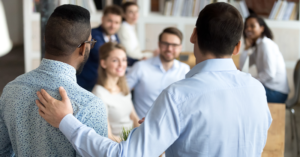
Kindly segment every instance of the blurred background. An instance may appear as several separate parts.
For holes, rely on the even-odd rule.
[[[158,35],[164,28],[171,26],[179,28],[184,34],[183,53],[192,55],[193,47],[189,40],[189,38],[195,25],[197,17],[200,11],[208,4],[216,2],[223,2],[230,3],[238,9],[244,18],[254,13],[264,18],[274,35],[274,40],[278,45],[281,51],[285,61],[288,76],[289,84],[291,90],[289,97],[294,96],[294,83],[293,78],[294,68],[300,56],[300,41],[299,0],[288,0],[284,1],[270,0],[244,0],[239,1],[233,0],[133,0],[137,2],[140,8],[140,17],[136,28],[139,40],[140,46],[143,50],[153,50],[157,49]],[[38,67],[42,58],[43,44],[41,39],[43,38],[43,27],[46,23],[49,16],[55,7],[64,4],[73,4],[82,6],[88,9],[91,13],[91,26],[96,27],[101,24],[102,10],[105,6],[113,4],[120,5],[127,0],[0,0],[0,76],[0,95],[6,84],[25,72],[28,72]],[[289,157],[293,157],[299,154],[298,148],[299,148],[297,136],[300,132],[296,129],[297,134],[292,135],[290,112],[286,112],[285,129],[284,156]],[[296,120],[300,118],[300,114],[295,110]],[[255,73],[256,69],[254,67],[250,69],[250,73]],[[184,61],[189,59],[185,57]],[[300,123],[296,123],[297,127]]]

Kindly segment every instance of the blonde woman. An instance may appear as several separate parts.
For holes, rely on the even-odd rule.
[[[131,99],[131,95],[128,88],[125,76],[125,71],[127,67],[127,59],[124,47],[117,43],[109,42],[100,47],[99,51],[100,61],[100,65],[98,71],[98,81],[94,88],[92,92],[98,97],[102,99],[107,108],[108,122],[108,136],[109,138],[118,142],[120,141],[119,135],[121,135],[123,127],[128,129],[139,126],[138,121],[138,117],[134,109],[133,104]]]

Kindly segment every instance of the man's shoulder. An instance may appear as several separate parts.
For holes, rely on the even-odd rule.
[[[17,85],[17,86],[21,86],[24,85],[24,86],[36,84],[40,80],[40,76],[38,76],[36,72],[38,70],[34,69],[36,70],[33,70],[24,74],[20,75],[10,82],[4,87],[4,89],[8,88],[12,88]]]
[[[189,71],[190,67],[188,64],[187,64],[175,59],[174,61],[178,63],[176,64],[178,64],[180,68],[184,69],[188,69]]]
[[[234,88],[243,88],[246,90],[249,88],[255,88],[259,90],[264,90],[264,88],[262,84],[257,80],[250,75],[242,72],[236,71],[236,74],[232,75],[228,75],[217,77],[213,75],[210,75],[206,73],[201,73],[194,77],[184,79],[174,83],[169,86],[166,90],[168,93],[174,95],[174,97],[190,97],[195,96],[199,97],[205,94],[212,93],[210,92],[222,91],[230,89],[234,90]],[[231,80],[234,78],[236,80]]]
[[[153,62],[153,58],[150,58],[146,60],[142,60],[135,63],[134,66],[136,68],[143,69],[143,68],[152,66],[151,62],[152,63]]]

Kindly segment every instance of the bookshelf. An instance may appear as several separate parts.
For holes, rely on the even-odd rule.
[[[166,27],[172,26],[176,27],[182,31],[184,35],[183,47],[182,52],[193,52],[193,45],[189,41],[189,39],[196,22],[197,17],[168,16],[155,12],[151,12],[151,0],[137,0],[138,6],[139,4],[140,17],[136,27],[141,49],[144,50],[153,50],[157,48],[158,38],[158,34]],[[300,20],[289,21],[271,20],[265,19],[267,24],[273,31],[275,38],[274,40],[278,45],[284,57],[287,69],[290,86],[292,86],[293,81],[292,80],[293,70],[296,63],[300,56]],[[36,68],[40,63],[40,30],[39,26],[40,20],[40,14],[32,12],[32,0],[23,0],[24,24],[24,38],[25,60],[25,71],[27,72]],[[95,13],[91,13],[91,26],[95,27],[99,25],[101,20],[102,14],[99,10]],[[225,0],[229,3],[235,2],[233,0]]]

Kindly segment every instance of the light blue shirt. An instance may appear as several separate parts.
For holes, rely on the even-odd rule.
[[[185,76],[190,69],[188,65],[177,60],[174,60],[173,66],[167,71],[164,69],[159,56],[146,60],[140,61],[135,64],[127,75],[127,82],[130,89],[134,89],[134,105],[136,112],[140,119],[146,116],[147,113],[151,106],[157,98],[162,91],[171,84],[180,80],[184,79]]]
[[[57,129],[51,126],[41,117],[37,111],[38,109],[35,102],[38,98],[35,93],[44,88],[49,94],[57,99],[61,99],[58,89],[61,85],[66,89],[73,105],[74,115],[77,119],[88,126],[93,128],[101,136],[107,136],[107,119],[105,107],[101,100],[89,92],[80,87],[76,82],[76,70],[72,66],[58,61],[43,59],[40,66],[36,69],[20,76],[6,86],[0,99],[0,156],[32,156],[39,157],[54,156],[69,157],[78,156],[72,146],[61,132]]]
[[[143,124],[131,131],[127,140],[119,144],[99,135],[92,129],[82,124],[75,118],[71,115],[67,115],[60,124],[59,128],[69,140],[78,153],[85,156],[97,156],[101,157],[110,156],[114,157],[118,156],[127,157],[156,157],[166,151],[166,157],[260,157],[266,142],[267,137],[267,133],[272,121],[271,115],[268,106],[264,88],[261,83],[248,74],[238,71],[233,63],[232,59],[210,59],[202,62],[198,64],[186,75],[186,79],[182,80],[171,85],[161,93],[150,109]]]

